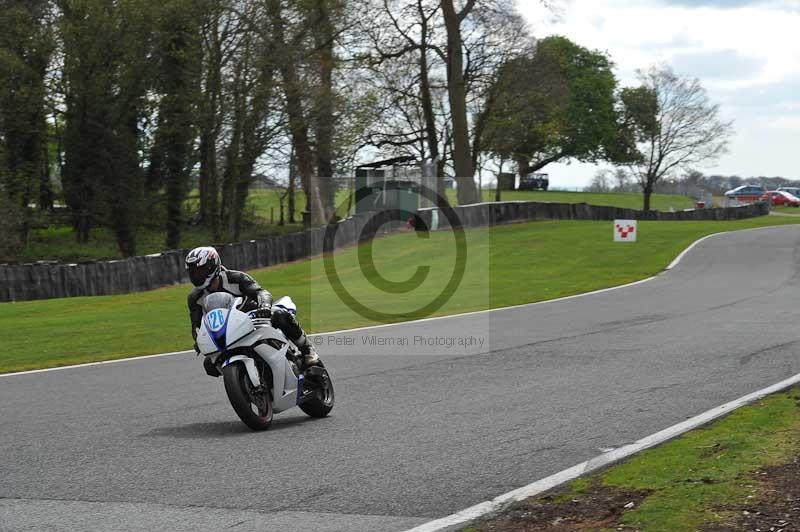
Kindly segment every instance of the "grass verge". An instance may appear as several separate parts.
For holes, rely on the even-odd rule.
[[[444,315],[546,300],[632,282],[658,273],[679,253],[697,238],[716,232],[797,223],[799,218],[766,217],[732,222],[640,222],[639,241],[634,244],[614,244],[610,222],[579,221],[538,222],[467,231],[468,260],[463,279],[450,299],[433,315]],[[0,334],[4,339],[4,356],[0,361],[0,373],[188,349],[191,345],[186,303],[189,286],[183,285],[127,295],[72,298],[0,304]],[[372,308],[396,314],[390,321],[401,321],[418,317],[414,307],[440,293],[450,278],[456,254],[451,234],[439,231],[426,239],[410,233],[377,239],[369,249],[374,258],[374,268],[365,275],[360,266],[365,248],[350,248],[336,253],[335,264],[342,283],[358,301]],[[254,276],[276,296],[290,294],[298,304],[300,321],[312,333],[376,324],[346,307],[328,282],[321,258],[255,271]],[[430,267],[426,280],[411,292],[391,296],[372,285],[378,276],[397,282],[412,278],[419,266]]]
[[[568,203],[586,203],[594,205],[611,206],[641,210],[643,206],[643,195],[639,193],[626,193],[616,192],[606,193],[555,191],[501,191],[503,201],[530,201]],[[680,210],[694,207],[694,200],[686,196],[669,194],[652,194],[651,199],[651,206],[653,210],[667,211],[671,209]],[[484,190],[482,195],[483,201],[494,201],[495,190]]]
[[[72,261],[114,259],[122,258],[112,231],[106,228],[92,229],[88,243],[78,243],[70,226],[60,225],[32,229],[28,242],[19,255],[19,261],[49,260]],[[241,240],[255,239],[302,230],[301,213],[305,208],[305,198],[302,193],[297,194],[296,214],[294,223],[279,226],[280,200],[275,190],[253,189],[248,196],[247,215],[248,223],[243,229]],[[531,201],[573,203],[584,203],[642,209],[642,195],[637,193],[595,193],[548,191],[503,191],[503,201]],[[137,229],[137,253],[141,255],[163,251],[165,240],[163,230],[154,227],[150,226]],[[205,227],[188,226],[182,227],[182,246],[186,249],[213,242],[211,231]],[[692,206],[692,200],[684,196],[661,194],[653,194],[652,199],[654,209],[666,211],[672,209],[678,210]],[[336,197],[337,213],[344,218],[348,208],[348,191],[338,191]],[[199,208],[198,192],[194,190],[187,201],[187,212],[197,212]],[[483,190],[483,201],[494,201],[494,190]],[[456,203],[455,190],[449,190],[448,195],[451,202]]]
[[[771,209],[774,212],[795,215],[800,215],[800,208],[796,207],[780,206],[772,206]]]
[[[639,193],[625,193],[615,192],[605,193],[575,192],[553,190],[549,191],[501,191],[501,201],[530,201],[568,203],[587,203],[595,205],[612,206],[641,210],[643,206],[643,195]],[[271,211],[277,219],[279,212],[279,199],[274,190],[253,189],[250,194],[248,201],[257,215],[265,219],[270,219]],[[694,207],[694,200],[686,196],[670,194],[652,194],[651,203],[654,210],[668,211],[672,209],[679,210]],[[336,197],[337,211],[340,216],[344,216],[348,206],[348,191],[338,191]],[[481,195],[483,201],[490,202],[495,201],[495,189],[484,189]],[[303,194],[298,194],[296,198],[298,213],[305,208],[305,198]],[[453,205],[457,204],[456,190],[447,190],[447,197]]]
[[[620,464],[585,478],[581,478],[564,488],[514,505],[501,514],[466,528],[465,532],[541,530],[640,530],[653,532],[695,530],[756,530],[748,516],[756,513],[753,508],[780,501],[786,494],[769,489],[769,476],[782,477],[778,472],[788,467],[794,469],[795,459],[800,451],[800,391],[796,388],[763,399],[705,427],[697,429],[658,447],[647,450]],[[786,521],[782,515],[769,517],[778,526],[761,530],[779,530]]]

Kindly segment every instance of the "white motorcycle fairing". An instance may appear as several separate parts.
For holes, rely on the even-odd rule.
[[[223,357],[222,367],[237,363],[243,364],[247,372],[248,378],[254,387],[268,385],[272,391],[272,408],[277,413],[298,405],[298,398],[302,398],[304,377],[298,374],[296,367],[287,357],[289,349],[297,350],[296,346],[279,330],[274,328],[265,320],[254,320],[247,314],[237,309],[231,295],[232,304],[226,308],[211,308],[205,313],[197,339],[197,344],[201,355],[211,357],[214,365]],[[254,353],[269,366],[272,379],[272,383],[262,383],[254,359],[243,348],[249,348],[250,353]]]

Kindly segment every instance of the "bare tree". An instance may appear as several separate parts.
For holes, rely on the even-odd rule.
[[[609,169],[601,169],[596,172],[589,185],[584,190],[588,192],[608,193],[611,189],[610,182],[612,178],[612,171]]]
[[[661,66],[638,72],[642,87],[623,90],[622,97],[628,122],[634,131],[640,156],[639,161],[629,166],[642,189],[644,196],[644,211],[650,210],[650,198],[657,183],[673,171],[697,165],[707,164],[716,160],[727,151],[729,140],[733,133],[732,122],[721,120],[719,104],[712,104],[698,79],[678,76],[669,66]]]
[[[381,8],[382,24],[372,23],[367,29],[370,67],[375,74],[377,92],[386,99],[385,114],[370,137],[371,145],[384,149],[392,155],[409,154],[437,162],[437,175],[443,178],[446,170],[456,175],[462,195],[471,187],[475,195],[465,201],[473,201],[478,197],[473,178],[482,154],[479,138],[484,128],[483,111],[492,105],[494,81],[499,67],[531,44],[524,20],[508,2],[493,0],[465,4],[459,11],[458,46],[454,45],[450,38],[456,30],[447,26],[444,3],[440,0],[374,0]],[[457,157],[456,152],[466,157],[466,161]],[[451,65],[453,59],[461,65]]]
[[[373,20],[366,21],[367,47],[366,51],[368,68],[377,78],[377,92],[383,96],[383,119],[368,137],[368,144],[380,148],[386,147],[393,154],[407,154],[437,162],[437,190],[440,197],[444,198],[443,181],[445,162],[442,154],[440,129],[444,113],[436,95],[437,87],[443,84],[437,77],[437,69],[444,54],[437,38],[441,20],[441,15],[438,2],[426,0],[401,1],[391,0],[376,0],[385,23],[376,25]]]
[[[613,178],[615,183],[612,190],[619,192],[630,192],[635,191],[637,185],[632,180],[630,174],[627,169],[619,167],[614,169]]]

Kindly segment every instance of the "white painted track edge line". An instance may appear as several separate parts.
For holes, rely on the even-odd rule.
[[[327,332],[309,333],[311,337],[331,335],[412,324],[438,320],[450,319],[527,307],[552,303],[589,296],[625,288],[648,282],[657,276],[655,276],[625,284],[584,293],[572,295],[554,299],[504,307],[495,308],[456,314],[383,324]],[[145,355],[102,361],[40,369],[0,374],[0,378],[56,371],[141,360],[150,358],[163,357],[190,353],[195,352],[190,350],[165,353]]]
[[[679,264],[684,257],[686,255],[695,247],[711,237],[719,236],[731,233],[738,233],[762,230],[765,229],[772,229],[786,226],[792,224],[781,224],[777,225],[773,225],[728,231],[724,231],[710,234],[696,240],[680,253],[663,271],[669,271]]]
[[[666,272],[672,269],[677,266],[690,251],[705,240],[718,235],[726,234],[728,232],[721,232],[717,233],[713,233],[705,236],[695,241],[691,244],[678,255],[665,269]]]
[[[455,318],[516,309],[533,306],[559,302],[572,299],[590,296],[606,292],[622,289],[651,281],[658,276],[654,276],[625,284],[573,295],[547,300],[529,303],[442,316],[384,324],[374,325],[334,331],[314,333],[308,336],[320,336],[362,331],[439,320]],[[191,353],[194,352],[190,350],[146,355],[64,366],[0,374],[0,378],[87,367],[160,357]],[[783,226],[777,225],[733,231],[714,233],[700,238],[692,243],[677,256],[663,271],[668,271],[672,269],[696,246],[708,238],[734,232],[739,232],[779,227]]]
[[[629,457],[639,452],[663,443],[692,430],[700,427],[741,407],[752,403],[766,396],[786,389],[800,382],[800,373],[787,379],[709,410],[691,418],[643,438],[636,442],[613,450],[517,489],[508,492],[445,517],[437,519],[407,530],[404,532],[437,532],[451,529],[456,526],[465,525],[474,520],[502,510],[507,504],[533,497],[578,478],[584,475]]]
[[[93,362],[71,365],[16,372],[0,374],[0,378],[24,375],[57,371],[78,368],[103,365],[154,358],[193,353],[193,350],[188,350],[146,355]]]

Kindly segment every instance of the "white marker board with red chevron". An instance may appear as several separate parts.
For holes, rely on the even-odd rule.
[[[638,229],[636,220],[614,220],[614,242],[636,242],[637,238]]]

